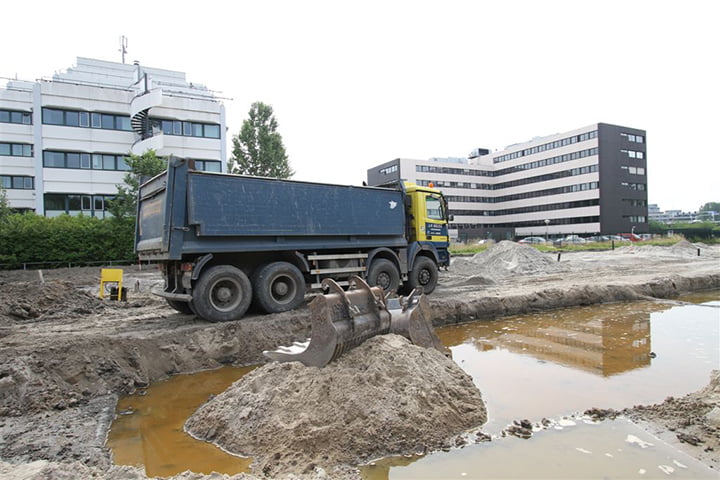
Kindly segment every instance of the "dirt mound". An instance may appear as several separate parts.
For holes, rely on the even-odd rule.
[[[635,244],[619,248],[615,250],[619,254],[634,254],[647,257],[698,257],[698,251],[700,251],[700,256],[706,256],[715,257],[720,256],[717,250],[701,243],[694,244],[686,240],[682,240],[671,246],[663,246]]]
[[[65,281],[51,281],[43,284],[36,282],[17,282],[0,284],[0,318],[4,317],[17,322],[41,320],[49,316],[58,317],[76,315],[84,315],[100,311],[106,307],[106,303],[101,299],[85,291],[78,289],[73,283]]]
[[[186,423],[185,428],[192,436],[212,442],[233,453],[255,457],[254,470],[271,476],[284,472],[306,472],[317,466],[328,468],[343,464],[354,465],[388,455],[410,454],[452,446],[455,438],[467,430],[482,425],[487,417],[481,395],[470,378],[454,362],[435,350],[414,346],[401,336],[387,335],[372,338],[323,369],[306,367],[299,363],[271,363],[258,368],[197,410]]]
[[[543,253],[530,246],[509,241],[502,241],[493,245],[486,250],[473,256],[469,261],[477,266],[477,271],[487,276],[496,278],[518,274],[529,275],[555,273],[564,270],[563,266],[557,262],[553,256]]]

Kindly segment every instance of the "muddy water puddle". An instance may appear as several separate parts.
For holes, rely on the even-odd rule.
[[[668,475],[680,478],[705,478],[717,474],[622,419],[595,424],[569,420],[568,416],[592,407],[617,408],[662,402],[667,396],[681,396],[706,386],[711,370],[720,366],[720,291],[681,298],[689,305],[649,302],[583,307],[440,328],[437,335],[452,350],[453,358],[473,379],[486,401],[489,419],[482,430],[496,438],[491,442],[426,456],[387,459],[361,470],[365,479],[416,478],[654,478]],[[251,369],[226,367],[212,372],[178,376],[150,387],[145,395],[122,398],[108,440],[116,464],[144,465],[147,475],[166,476],[188,470],[203,473],[214,471],[231,474],[247,471],[251,460],[232,456],[209,444],[194,440],[181,430],[185,421],[210,395],[219,393]],[[527,419],[534,423],[546,418],[553,420],[556,426],[536,433],[531,440],[497,437],[512,420]]]
[[[134,395],[121,398],[116,409],[116,419],[113,423],[107,443],[113,454],[114,464],[144,466],[147,476],[169,476],[188,470],[198,473],[210,474],[214,471],[232,474],[248,471],[251,459],[230,455],[211,444],[196,440],[183,431],[184,422],[195,410],[211,396],[226,390],[233,383],[255,367],[225,367],[217,370],[201,372],[190,375],[179,375],[152,385],[141,395]]]

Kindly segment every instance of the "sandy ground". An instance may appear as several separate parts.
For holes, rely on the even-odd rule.
[[[250,315],[239,321],[215,324],[175,312],[149,291],[163,284],[156,269],[124,266],[130,300],[124,303],[97,299],[99,268],[66,269],[38,272],[0,272],[0,478],[77,478],[78,472],[90,472],[79,476],[101,478],[143,478],[138,470],[111,466],[110,454],[104,445],[118,396],[133,393],[154,382],[177,373],[187,373],[232,364],[242,365],[264,363],[262,352],[306,338],[310,332],[308,308],[276,315]],[[429,297],[435,325],[490,319],[501,316],[578,305],[652,298],[671,302],[679,294],[720,287],[720,248],[684,243],[671,247],[626,247],[606,252],[564,253],[559,257],[503,241],[479,256],[455,258],[449,271],[441,273],[439,288]],[[677,410],[690,408],[678,398],[661,405],[633,409],[634,418],[647,420],[650,429],[670,435],[679,446],[717,469],[717,426],[711,422],[713,408],[720,408],[716,396],[700,393],[692,419],[677,424]],[[326,478],[326,471],[317,471],[279,474],[274,478]],[[177,478],[204,478],[190,473]],[[252,472],[262,477],[261,469]]]

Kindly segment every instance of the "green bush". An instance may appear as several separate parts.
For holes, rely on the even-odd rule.
[[[133,251],[134,235],[134,219],[120,219],[116,218],[100,219],[92,217],[62,215],[53,219],[33,214],[14,214],[5,217],[0,223],[0,264],[7,268],[16,268],[23,263],[41,263],[49,266],[56,262],[76,264],[93,263],[115,260],[131,260],[135,258]]]

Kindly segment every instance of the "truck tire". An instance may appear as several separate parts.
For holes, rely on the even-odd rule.
[[[375,259],[371,264],[370,268],[367,274],[367,281],[370,286],[380,286],[386,294],[391,291],[397,292],[400,282],[400,276],[399,271],[395,264],[391,261],[386,259]]]
[[[297,307],[304,301],[305,289],[305,280],[300,270],[292,264],[287,262],[273,262],[259,268],[253,275],[253,294],[255,302],[265,313],[277,313],[291,310]]]
[[[221,265],[211,267],[204,271],[193,290],[193,306],[197,315],[207,320],[215,322],[239,319],[245,314],[252,300],[252,289],[250,281],[243,271],[230,265]]]
[[[427,257],[422,256],[418,256],[415,260],[412,271],[409,274],[408,283],[411,290],[421,286],[424,294],[430,294],[436,287],[438,279],[438,268],[434,261]]]
[[[169,299],[166,300],[169,306],[175,310],[180,313],[189,314],[193,314],[194,312],[192,310],[189,302],[178,301]]]

